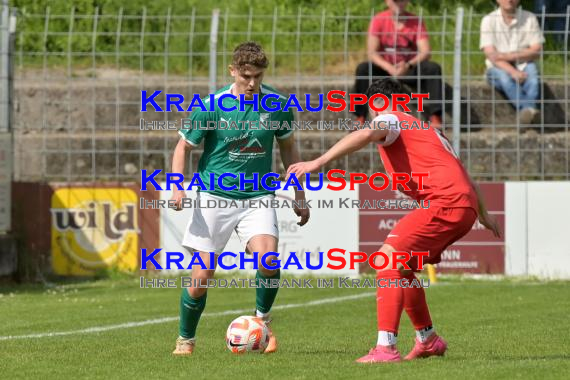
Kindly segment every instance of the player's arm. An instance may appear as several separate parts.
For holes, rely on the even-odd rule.
[[[328,151],[313,161],[301,162],[294,164],[288,167],[287,175],[294,173],[299,179],[307,173],[309,173],[317,171],[330,162],[343,157],[351,153],[361,149],[372,142],[382,142],[388,136],[389,130],[385,123],[378,123],[377,129],[364,129],[356,131],[346,136],[337,143]]]
[[[297,148],[295,143],[295,139],[292,132],[287,137],[277,140],[279,146],[280,154],[284,167],[287,168],[296,163],[301,161],[299,152]],[[294,211],[301,219],[298,223],[298,225],[302,226],[306,224],[310,217],[310,210],[307,208],[298,209],[300,208],[295,208]],[[305,195],[304,190],[302,190],[295,188],[295,199],[298,201],[305,200]]]
[[[471,182],[473,188],[476,193],[478,202],[478,209],[479,221],[483,226],[492,231],[495,236],[499,238],[501,237],[501,232],[499,224],[495,217],[489,215],[485,202],[478,184],[474,182],[472,178],[469,178]]]
[[[172,162],[171,172],[176,173],[184,174],[185,167],[185,163],[187,159],[187,154],[193,149],[193,145],[189,143],[182,137],[178,142],[174,150]],[[181,205],[182,199],[186,197],[184,190],[179,190],[175,185],[173,192],[171,200],[175,201],[176,210],[181,210]],[[182,185],[183,189],[184,187],[183,183]]]
[[[198,125],[198,127],[193,127],[193,129],[187,129],[183,128],[178,131],[180,138],[174,150],[172,161],[172,172],[184,175],[185,168],[188,152],[198,146],[207,133],[207,129],[203,129],[202,126],[207,125],[207,121],[211,119],[210,113],[196,110],[192,113],[190,125],[194,126]],[[171,199],[175,203],[177,211],[182,209],[181,204],[186,195],[184,190],[179,190],[175,185]],[[182,182],[182,186],[184,189],[184,185]]]

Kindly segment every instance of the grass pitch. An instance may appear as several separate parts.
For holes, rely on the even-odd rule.
[[[354,360],[363,355],[376,343],[376,331],[374,289],[281,289],[276,302],[281,308],[274,310],[274,329],[280,344],[277,354],[234,356],[225,347],[225,331],[231,319],[254,310],[255,289],[210,289],[205,313],[198,328],[197,349],[192,357],[179,358],[171,356],[177,334],[177,319],[180,289],[140,289],[139,279],[123,278],[45,287],[41,286],[0,287],[0,377],[8,379],[25,378],[223,378],[391,378],[446,379],[469,378],[567,378],[570,371],[570,283],[560,282],[446,280],[426,290],[436,330],[450,343],[446,357],[393,364],[369,365],[355,364]],[[414,336],[411,324],[404,313],[399,334],[399,349],[404,356],[412,347]],[[44,336],[59,331],[64,335]],[[150,320],[149,324],[141,325],[135,323]],[[25,339],[18,336],[39,334]]]

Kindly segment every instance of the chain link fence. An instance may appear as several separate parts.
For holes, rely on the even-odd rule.
[[[161,15],[147,14],[145,7],[134,13],[105,14],[97,9],[93,14],[82,14],[72,8],[66,13],[54,13],[48,7],[43,14],[34,14],[18,8],[13,50],[2,54],[11,54],[15,69],[12,124],[15,141],[15,181],[132,181],[140,177],[140,169],[170,169],[171,154],[179,136],[175,130],[141,130],[141,117],[148,121],[177,121],[189,115],[181,112],[140,113],[141,90],[183,94],[187,100],[196,92],[203,96],[232,80],[227,69],[235,46],[248,39],[262,43],[271,60],[264,80],[285,93],[325,93],[331,90],[352,91],[356,66],[366,59],[366,36],[370,19],[379,10],[371,9],[370,14],[333,14],[323,10],[299,9],[286,13],[276,8],[273,14],[256,14],[253,8],[238,15],[223,9],[206,13],[197,8],[188,14],[173,14],[169,8]],[[570,11],[563,14],[543,13],[536,15],[543,26],[550,20],[564,20],[565,30],[544,32],[547,40],[538,60],[541,78],[540,116],[535,125],[523,125],[507,99],[490,88],[484,78],[484,55],[479,49],[480,22],[484,15],[474,13],[472,9],[450,9],[438,15],[417,14],[428,28],[433,60],[441,65],[446,112],[443,116],[445,127],[471,174],[478,180],[566,180],[570,178],[568,115],[569,111],[568,38]],[[304,130],[295,133],[303,159],[311,159],[322,153],[348,132],[338,130]],[[375,146],[366,150],[330,165],[349,170],[374,172],[382,169]],[[323,120],[337,122],[338,118],[354,118],[349,113],[297,112],[297,119],[311,121]],[[200,149],[191,153],[189,171],[197,167]],[[281,163],[276,150],[273,170],[282,171]],[[165,99],[159,97],[158,104],[165,105]]]

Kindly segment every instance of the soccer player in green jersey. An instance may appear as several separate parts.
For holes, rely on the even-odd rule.
[[[276,93],[274,89],[262,84],[264,72],[268,65],[268,60],[260,45],[253,42],[246,42],[239,45],[234,51],[232,63],[229,67],[234,83],[218,90],[215,95],[215,101],[224,94],[233,94],[237,99],[222,97],[223,108],[237,106],[235,111],[225,112],[218,105],[210,112],[209,97],[204,100],[206,111],[196,108],[191,116],[192,128],[179,130],[181,137],[174,151],[172,169],[176,173],[184,173],[187,153],[204,141],[204,150],[199,161],[198,170],[206,188],[210,190],[209,175],[214,172],[216,178],[223,173],[229,172],[234,174],[245,173],[245,179],[254,179],[253,173],[258,173],[259,178],[271,171],[274,139],[277,139],[282,160],[285,168],[301,160],[295,145],[292,129],[285,127],[292,124],[293,114],[282,110],[287,98],[279,96],[280,110],[273,112],[264,111],[260,104],[258,111],[254,111],[253,105],[245,103],[243,112],[239,112],[239,95],[243,93],[246,100],[252,100],[254,94],[258,94],[259,102],[265,94]],[[248,202],[236,202],[245,207],[233,208],[193,208],[191,218],[186,229],[182,244],[192,252],[199,252],[206,267],[210,267],[210,252],[222,253],[234,229],[248,252],[259,252],[259,260],[267,252],[276,252],[279,236],[275,208],[247,208]],[[194,349],[196,328],[206,303],[207,289],[200,287],[182,288],[180,308],[179,335],[173,355],[191,355]],[[202,200],[215,199],[272,199],[275,193],[262,188],[255,190],[252,183],[245,183],[245,190],[239,190],[239,178],[234,179],[226,177],[223,185],[230,187],[236,184],[237,190],[225,191],[216,187],[214,191],[199,190],[197,197]],[[278,291],[277,287],[257,287],[256,292],[256,315],[268,323],[270,322],[270,311]],[[205,282],[213,277],[215,271],[194,266],[191,279]],[[280,270],[268,270],[259,262],[256,277],[260,279],[280,279]],[[295,208],[295,212],[300,218],[299,225],[305,225],[309,218],[309,208]],[[172,198],[180,209],[184,191],[175,189]],[[275,336],[271,333],[266,353],[274,352],[277,348]],[[272,121],[279,121],[278,128],[263,128],[259,126],[268,125]],[[305,199],[303,191],[296,190],[296,200],[301,201]],[[238,128],[219,128],[220,120]],[[206,129],[208,121],[216,123],[217,129]],[[270,263],[276,256],[269,256],[266,263]]]

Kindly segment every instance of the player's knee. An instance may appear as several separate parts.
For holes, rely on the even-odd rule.
[[[262,275],[266,277],[272,277],[276,275],[278,273],[279,269],[271,269],[265,268],[263,265],[259,267],[259,273],[260,271]]]
[[[206,287],[195,286],[197,287],[192,286],[192,287],[187,288],[187,290],[190,296],[195,299],[199,298],[205,295],[207,291]],[[202,280],[202,284],[206,285],[207,284],[207,280]]]
[[[265,256],[260,256],[259,261],[258,269],[264,276],[269,277],[273,277],[278,272],[278,268],[276,268],[277,256],[273,255],[269,255]]]
[[[379,252],[384,253],[379,255],[374,258],[374,262],[376,269],[378,272],[392,269],[393,262],[392,257],[392,253],[395,249],[389,244],[385,244],[380,248]]]
[[[257,235],[250,239],[248,243],[246,248],[248,252],[259,252],[260,257],[268,252],[275,252],[277,248],[277,238],[271,235]]]
[[[198,298],[202,296],[206,293],[207,289],[208,280],[213,278],[215,271],[211,270],[206,270],[195,268],[192,272],[192,282],[193,286],[189,287],[188,290],[189,293],[192,298]]]

